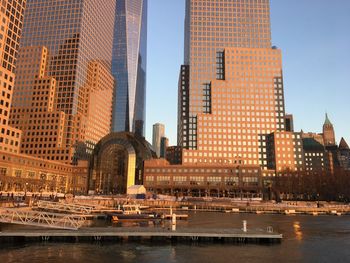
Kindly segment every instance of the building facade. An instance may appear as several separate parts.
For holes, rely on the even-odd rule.
[[[262,137],[276,131],[284,131],[284,102],[281,51],[276,49],[257,49],[227,48],[222,52],[218,52],[217,68],[219,73],[215,78],[205,85],[203,92],[203,99],[206,103],[202,113],[196,114],[196,149],[185,149],[183,155],[183,164],[195,163],[214,164],[212,163],[233,164],[261,165],[261,154],[260,141]]]
[[[30,137],[25,139],[29,143],[28,151],[35,156],[67,163],[73,163],[87,152],[92,151],[93,145],[110,131],[111,127],[112,97],[114,81],[110,73],[111,67],[113,40],[113,31],[116,0],[106,0],[102,6],[98,0],[80,0],[68,1],[62,0],[52,1],[31,0],[27,2],[21,45],[23,52],[30,52],[31,47],[45,48],[45,54],[40,51],[28,57],[23,57],[23,66],[21,76],[16,80],[15,87],[16,98],[14,105],[18,108],[22,108],[21,113],[14,113],[14,122],[18,121],[25,107],[31,108],[32,117],[37,119],[34,136],[32,129]],[[46,135],[47,131],[47,123],[58,122],[53,129],[57,131],[57,140],[54,144],[46,143],[47,149],[42,149],[41,153],[34,153],[35,145],[39,136]],[[36,86],[36,80],[38,85],[43,81],[51,83],[45,86]],[[36,113],[32,104],[42,106]],[[43,109],[45,103],[53,109]],[[45,96],[47,91],[50,96]],[[80,152],[85,148],[85,153]],[[27,152],[23,148],[22,152]]]
[[[342,138],[339,144],[338,151],[338,157],[340,164],[341,167],[345,170],[350,170],[350,149],[347,143],[344,138]]]
[[[182,162],[182,150],[183,150],[181,146],[169,146],[171,147],[167,147],[166,154],[166,155],[165,159],[172,165],[180,165]]]
[[[115,132],[134,132],[142,136],[144,135],[145,123],[146,80],[147,50],[147,14],[148,0],[117,0],[115,11],[116,15],[115,19],[113,52],[112,71],[116,81],[116,86],[114,95],[113,122],[112,130]]]
[[[160,158],[164,158],[165,160],[166,156],[167,149],[169,145],[169,139],[167,137],[163,137],[161,138],[160,151]]]
[[[179,180],[189,187],[196,184],[211,185],[211,180],[216,180],[221,189],[238,192],[260,193],[263,185],[269,185],[274,177],[291,172],[303,172],[304,166],[301,133],[294,133],[290,116],[286,116],[285,111],[281,50],[271,46],[270,7],[269,0],[254,1],[246,0],[215,0],[211,1],[195,0],[186,0],[184,65],[180,69],[178,96],[178,146],[182,147],[181,164],[173,168],[179,178],[173,179],[171,174],[164,175],[169,165],[162,162],[150,164],[154,171],[160,171],[160,175],[170,186]],[[238,170],[239,179],[231,190],[224,180],[237,180],[229,171]],[[150,188],[152,184],[159,185],[157,178],[150,175],[149,179],[145,178],[145,183]],[[221,167],[224,172],[210,175],[215,167]],[[187,172],[192,168],[200,172],[196,175]],[[207,180],[204,175],[206,170],[210,171]],[[251,177],[243,176],[246,170]],[[246,183],[251,187],[246,189]]]
[[[327,156],[324,145],[323,145],[316,140],[312,138],[304,138],[303,141],[304,156],[305,164],[305,170],[306,174],[322,174],[327,171],[327,166],[329,165]]]
[[[19,153],[20,142],[22,133],[20,130],[9,125],[10,117],[10,111],[12,103],[15,81],[15,71],[16,61],[18,56],[19,42],[22,33],[23,23],[23,17],[26,4],[26,0],[17,0],[11,1],[5,0],[0,2],[0,82],[0,131],[1,129],[0,138],[0,151],[3,151],[15,153]]]
[[[293,132],[294,132],[294,119],[292,114],[286,114],[285,117],[285,123],[286,131]]]
[[[70,116],[63,111],[57,109],[57,105],[55,98],[58,88],[58,84],[55,78],[48,75],[48,61],[49,55],[47,47],[21,47],[16,70],[17,74],[10,124],[23,132],[21,143],[21,153],[27,154],[45,159],[66,162],[66,158],[67,154],[82,158],[86,155],[91,148],[104,136],[110,132],[111,124],[111,117],[112,99],[114,83],[113,77],[103,64],[97,61],[91,61],[89,64],[89,70],[88,81],[85,86],[81,87],[81,91],[84,97],[84,110],[82,124],[76,132],[84,146],[82,151],[79,147],[68,148],[65,140],[65,136],[67,129],[67,117]]]
[[[226,1],[222,0],[205,1],[199,0],[186,0],[184,65],[181,69],[179,85],[179,96],[178,139],[178,145],[188,149],[197,149],[197,115],[203,113],[206,101],[203,97],[204,87],[217,78],[217,52],[230,48],[237,48],[237,50],[247,48],[260,48],[271,49],[271,43],[270,16],[269,0],[263,0],[258,2],[245,0],[241,1],[235,0]]]
[[[157,123],[153,125],[153,132],[152,145],[158,157],[160,157],[161,145],[161,140],[165,135],[165,127],[163,124]]]
[[[334,128],[333,125],[330,120],[328,116],[328,114],[326,114],[325,123],[324,121],[323,130],[323,138],[325,146],[332,146],[336,145],[335,134]]]
[[[194,164],[192,165],[171,165],[164,159],[153,160],[145,161],[144,176],[144,185],[151,192],[175,195],[205,196],[226,197],[247,197],[249,198],[262,196],[262,181],[261,170],[254,166],[236,166],[224,165],[202,166]]]
[[[62,193],[85,194],[87,193],[88,171],[88,165],[86,161],[81,162],[75,166],[69,165],[59,162],[45,160],[27,155],[0,151],[0,191],[8,192],[12,192],[53,193]]]

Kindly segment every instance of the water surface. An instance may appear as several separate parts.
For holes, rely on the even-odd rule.
[[[248,221],[248,228],[265,228],[270,225],[277,231],[284,235],[282,243],[273,245],[250,245],[214,244],[171,244],[166,242],[161,244],[123,243],[66,244],[58,243],[45,243],[14,246],[4,246],[0,248],[0,263],[14,262],[62,262],[66,263],[75,262],[136,262],[140,263],[191,262],[221,262],[225,263],[236,262],[350,262],[350,216],[341,217],[331,216],[296,216],[241,214],[209,213],[191,213],[188,222],[179,222],[179,227],[236,228],[241,228],[243,219]]]

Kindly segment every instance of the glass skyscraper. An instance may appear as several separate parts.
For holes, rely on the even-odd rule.
[[[44,148],[46,144],[47,149],[35,151],[31,155],[67,162],[72,162],[78,146],[84,143],[89,149],[111,130],[112,96],[114,82],[111,73],[112,51],[116,0],[105,0],[102,5],[100,0],[27,0],[22,37],[20,45],[22,50],[31,47],[47,47],[47,54],[43,59],[47,60],[47,67],[43,64],[41,70],[44,77],[53,77],[57,82],[54,94],[54,105],[52,111],[64,113],[64,129],[59,133],[63,135],[61,142],[43,139],[42,128],[34,133],[38,138],[26,139],[32,147]],[[28,68],[21,69],[22,74],[16,79],[14,100],[16,108],[31,105],[33,96],[38,94],[32,89],[36,76],[32,78],[28,75],[35,72],[31,65],[34,65],[34,54],[29,54],[21,60],[26,60]],[[23,119],[17,110],[12,117],[13,121]],[[44,113],[35,114],[38,109],[32,109],[34,117],[43,118]],[[46,115],[53,117],[53,113],[45,113]],[[46,94],[42,93],[43,101]],[[45,121],[40,119],[39,124]],[[102,99],[104,104],[99,103]]]
[[[123,131],[127,131],[134,132],[140,135],[144,135],[145,111],[146,80],[147,46],[147,0],[119,0],[116,5],[116,16],[114,34],[112,69],[113,74],[116,80],[116,89],[114,94],[113,121],[112,130],[116,132]]]

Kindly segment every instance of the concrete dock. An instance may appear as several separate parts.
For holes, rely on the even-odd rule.
[[[164,228],[82,228],[76,231],[43,229],[29,229],[7,230],[0,232],[0,242],[4,243],[19,242],[39,242],[43,241],[64,242],[108,241],[149,241],[158,240],[200,242],[212,242],[235,243],[279,243],[282,239],[282,235],[269,230],[247,230],[247,232],[237,229],[224,229],[190,228],[179,228],[174,231]]]

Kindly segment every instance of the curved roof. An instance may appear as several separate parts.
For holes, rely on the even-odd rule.
[[[150,143],[149,143],[142,137],[129,132],[114,132],[116,133],[111,133],[106,136],[99,141],[94,150],[93,155],[98,155],[107,147],[114,144],[125,146],[131,144],[135,151],[137,156],[143,159],[149,159],[156,158],[156,154],[152,147]]]

